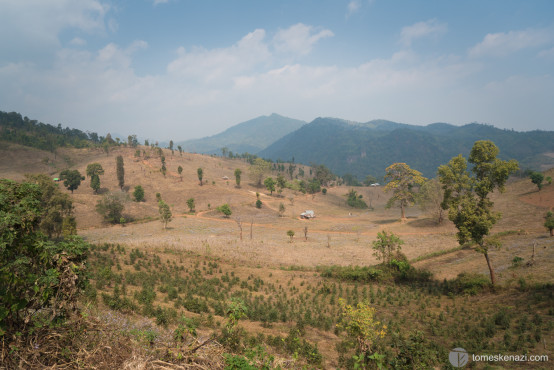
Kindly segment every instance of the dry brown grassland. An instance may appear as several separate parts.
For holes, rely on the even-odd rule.
[[[370,211],[351,209],[345,203],[346,186],[329,187],[327,194],[306,195],[286,189],[280,197],[250,184],[247,163],[239,160],[164,150],[168,171],[165,178],[160,171],[161,159],[152,152],[148,159],[136,158],[132,148],[116,148],[107,155],[99,149],[59,150],[56,155],[15,145],[3,145],[0,149],[0,177],[22,180],[25,173],[43,172],[55,176],[65,167],[75,168],[84,174],[87,164],[98,161],[106,172],[101,177],[101,195],[94,195],[87,178],[73,194],[79,236],[99,247],[93,253],[93,266],[109,269],[110,279],[98,283],[98,275],[92,280],[97,292],[96,304],[87,304],[86,312],[104,324],[134,326],[133,340],[144,344],[144,333],[153,332],[159,342],[177,326],[178,319],[172,318],[166,328],[141,315],[144,311],[138,299],[143,285],[135,275],[142,271],[142,278],[153,276],[156,295],[153,305],[164,312],[197,320],[199,325],[196,343],[202,343],[226,323],[220,307],[234,295],[247,301],[251,317],[239,323],[252,344],[264,344],[277,359],[274,363],[284,367],[312,366],[326,368],[346,366],[339,347],[346,334],[335,328],[338,311],[337,298],[342,297],[353,303],[366,298],[375,306],[381,320],[389,323],[391,336],[386,343],[392,347],[392,333],[421,331],[429,343],[438,343],[447,348],[461,343],[485,351],[471,341],[473,327],[463,327],[459,320],[470,319],[486,328],[499,312],[508,312],[509,329],[494,325],[494,332],[486,337],[490,351],[512,353],[523,350],[533,354],[546,354],[553,358],[553,321],[552,292],[531,289],[537,284],[554,283],[554,241],[542,226],[544,214],[554,206],[554,184],[538,192],[528,179],[510,181],[504,194],[494,194],[495,208],[504,215],[492,231],[501,235],[503,247],[490,254],[502,288],[494,292],[482,292],[476,295],[450,296],[438,293],[438,284],[445,279],[454,279],[462,272],[489,275],[483,256],[470,248],[460,249],[455,239],[455,227],[447,221],[439,227],[416,207],[408,208],[406,223],[399,221],[399,209],[384,209],[388,196],[379,188],[363,187],[356,189],[374,209]],[[392,231],[404,240],[402,251],[415,266],[432,272],[437,282],[434,288],[416,288],[408,285],[371,282],[346,282],[320,276],[325,266],[370,266],[378,263],[372,253],[371,244],[380,230]],[[103,192],[118,191],[114,160],[117,155],[124,156],[126,193],[131,194],[136,184],[145,188],[146,202],[128,201],[124,212],[128,225],[106,225],[94,209]],[[159,366],[178,366],[174,356],[165,357],[155,366],[156,353],[125,348],[117,364],[137,368],[141,360],[152,368]],[[322,356],[320,360],[288,352],[286,346],[272,345],[270,338],[281,338],[284,344],[291,330],[300,326],[299,338],[315,346]],[[123,286],[135,308],[111,311],[101,293],[109,295]],[[165,231],[158,219],[157,191],[170,206],[174,217]],[[211,343],[200,350],[220,359],[214,363],[204,362],[204,368],[221,366],[223,349]],[[234,213],[226,219],[214,208],[227,202]],[[302,221],[298,214],[307,209],[314,210],[317,218]],[[234,171],[237,167],[242,170],[241,188],[235,186]],[[186,199],[195,198],[196,212],[189,214]],[[205,184],[199,186],[196,171],[203,167]],[[167,296],[174,279],[178,298]],[[263,208],[255,208],[256,192],[260,192]],[[287,208],[282,218],[278,212],[280,202]],[[287,230],[296,231],[292,243],[286,234]],[[177,173],[177,166],[183,166],[182,180]],[[186,280],[193,281],[200,290],[187,285]],[[523,317],[534,324],[524,328]],[[513,264],[516,256],[523,258],[521,264]],[[527,266],[534,251],[534,264]],[[205,304],[207,308],[197,307],[193,302]],[[134,252],[143,256],[130,259]],[[242,239],[237,220],[242,224]],[[525,367],[542,365],[527,363]]]

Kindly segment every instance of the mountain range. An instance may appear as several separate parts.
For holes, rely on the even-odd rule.
[[[489,125],[473,123],[462,126],[456,126],[445,123],[435,123],[424,126],[411,125],[382,120],[377,120],[361,123],[332,118],[318,118],[281,138],[257,154],[264,158],[290,160],[293,156],[298,163],[323,163],[339,176],[349,173],[362,179],[369,174],[380,177],[385,174],[385,168],[396,162],[403,162],[423,173],[427,177],[434,177],[438,166],[447,163],[452,157],[461,154],[467,157],[475,141],[480,140],[492,140],[500,149],[499,157],[503,159],[517,159],[520,163],[520,168],[544,169],[554,166],[554,131],[537,131],[521,132],[499,129]]]
[[[237,153],[249,153],[254,154],[259,152],[282,137],[290,133],[295,131],[307,123],[304,121],[284,117],[274,113],[268,116],[261,116],[245,122],[236,125],[218,134],[205,138],[176,142],[175,145],[181,145],[184,151],[208,154],[216,154],[221,153],[221,149],[225,147],[232,152]]]

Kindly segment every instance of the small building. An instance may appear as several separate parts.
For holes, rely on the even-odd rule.
[[[299,215],[303,219],[308,219],[315,218],[315,212],[312,210],[307,210]]]

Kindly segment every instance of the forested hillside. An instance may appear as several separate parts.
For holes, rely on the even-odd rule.
[[[52,151],[59,147],[71,146],[78,148],[89,146],[90,144],[102,142],[102,138],[95,133],[86,133],[78,129],[62,128],[61,123],[56,126],[40,122],[36,120],[32,120],[27,117],[15,112],[6,112],[0,111],[0,141],[6,141],[45,150]]]
[[[331,118],[319,118],[277,141],[259,153],[259,156],[276,160],[289,160],[294,157],[297,163],[324,163],[335,173],[342,175],[349,173],[362,179],[368,174],[382,176],[386,167],[395,162],[405,162],[428,177],[434,177],[437,167],[460,153],[467,156],[473,143],[478,140],[492,140],[500,149],[500,159],[517,159],[522,168],[540,169],[541,165],[554,167],[554,159],[543,154],[554,152],[554,132],[544,131],[517,132],[509,130],[502,130],[489,125],[473,123],[459,127],[443,123],[437,123],[426,126],[405,125],[382,120],[358,123]]]

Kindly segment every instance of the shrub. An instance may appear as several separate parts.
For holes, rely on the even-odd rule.
[[[144,201],[144,190],[141,185],[137,185],[134,189],[133,196],[136,202],[140,202]]]
[[[463,294],[475,295],[480,292],[484,289],[491,286],[489,279],[485,276],[481,274],[475,273],[464,273],[459,274],[455,280],[447,281],[445,285],[445,289],[446,293]]]
[[[217,210],[223,214],[225,218],[229,218],[232,213],[232,212],[229,205],[226,203],[222,205],[218,207],[217,206]]]
[[[64,317],[70,311],[75,309],[76,298],[87,282],[84,272],[84,265],[88,252],[88,245],[79,238],[71,237],[64,241],[56,243],[48,240],[43,234],[38,231],[42,213],[40,188],[36,185],[28,183],[18,183],[8,180],[0,180],[0,254],[0,338],[6,334],[24,333],[25,327],[32,327],[29,322],[33,323],[36,318],[35,312],[42,311],[48,315],[51,322]],[[13,337],[8,335],[7,341]]]
[[[255,204],[256,206],[256,208],[261,209],[262,205],[262,201],[258,199]]]
[[[122,213],[124,209],[124,205],[126,200],[124,194],[109,193],[99,200],[96,206],[97,211],[104,219],[104,221],[111,223],[119,223],[122,217]]]

